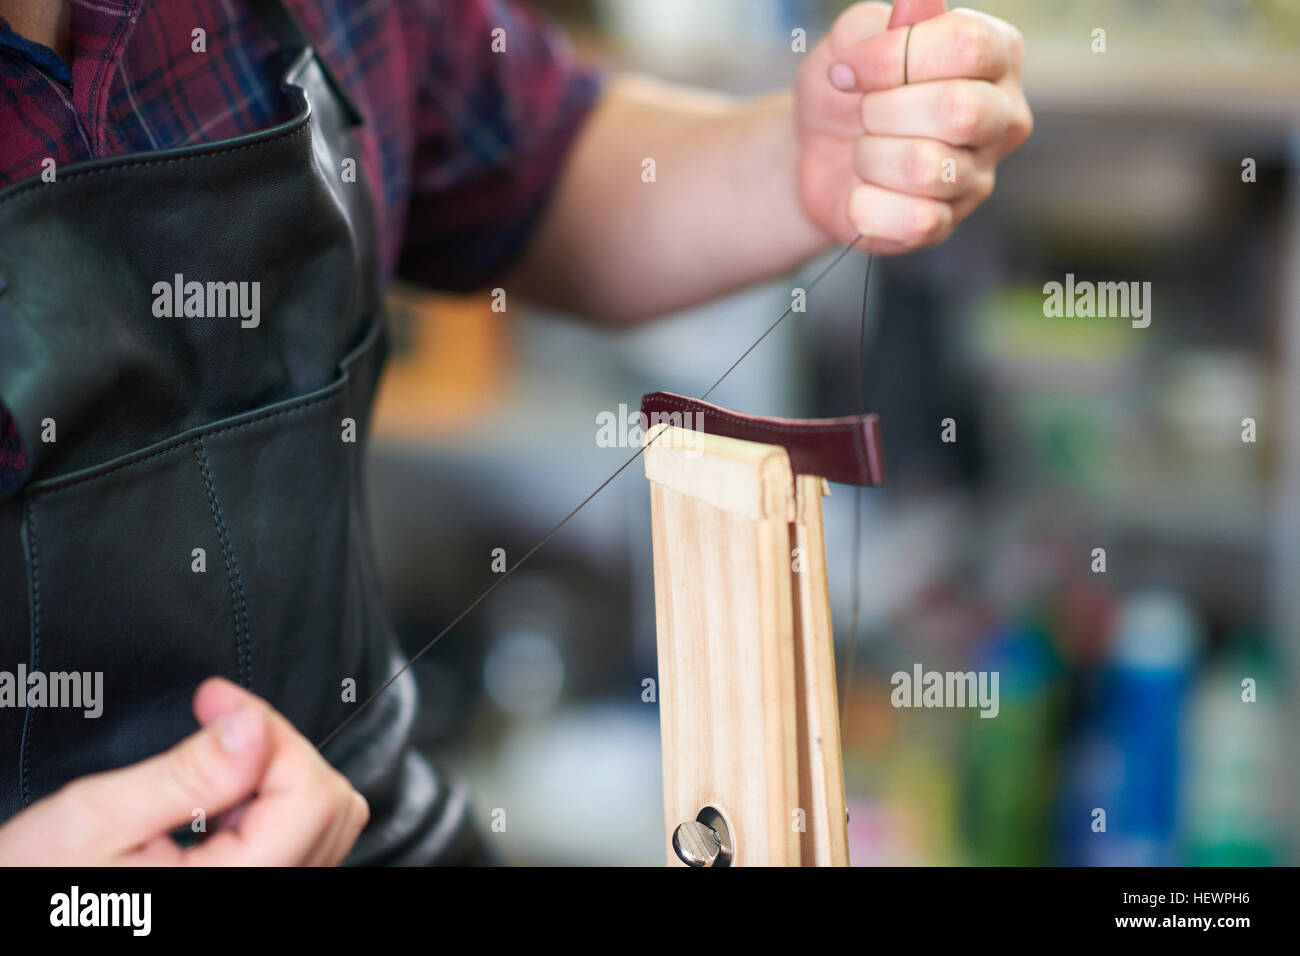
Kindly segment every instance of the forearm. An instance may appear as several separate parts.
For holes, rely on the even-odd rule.
[[[799,202],[797,172],[798,152],[791,94],[782,93],[745,101],[629,76],[613,82],[574,147],[548,211],[510,285],[526,295],[597,320],[624,323],[658,315],[704,301],[754,281],[786,272],[828,246],[830,238],[810,222]],[[644,160],[654,160],[654,181],[643,181]]]

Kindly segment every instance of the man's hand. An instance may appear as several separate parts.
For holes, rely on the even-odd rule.
[[[788,272],[827,249],[832,240],[846,243],[864,234],[860,249],[896,254],[939,242],[992,191],[996,163],[1030,135],[1033,120],[1020,88],[1023,39],[1014,27],[966,9],[946,13],[943,0],[898,0],[893,9],[883,3],[857,3],[839,17],[828,36],[803,59],[795,89],[745,101],[638,78],[612,82],[574,146],[547,211],[508,285],[522,295],[609,323],[628,323],[695,305],[750,283]],[[902,85],[908,23],[915,24],[908,47],[908,85]],[[644,178],[647,161],[654,160],[655,178]]]
[[[81,778],[28,808],[0,828],[0,863],[7,865],[335,865],[342,861],[369,818],[368,804],[283,717],[258,698],[226,680],[214,678],[204,682],[195,693],[193,710],[202,729],[162,754],[126,768]],[[212,832],[196,847],[183,851],[168,835],[173,829],[193,823],[195,810],[203,810]]]
[[[891,7],[879,2],[859,3],[846,10],[801,67],[796,85],[796,113],[801,149],[799,165],[800,196],[808,217],[844,244],[863,234],[867,251],[888,254],[905,252],[942,242],[993,190],[996,163],[1026,140],[1032,131],[1032,116],[1021,89],[1023,38],[1014,27],[993,17],[963,9],[945,12],[944,0],[899,0],[891,26]],[[908,84],[903,85],[907,23],[914,23],[907,54]]]

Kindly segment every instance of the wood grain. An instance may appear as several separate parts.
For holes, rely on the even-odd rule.
[[[820,500],[826,485],[820,478],[794,478],[784,448],[658,426],[649,432],[645,463],[651,491],[661,727],[665,797],[665,855],[670,865],[681,865],[672,847],[672,831],[709,805],[726,818],[735,847],[734,865],[844,865],[847,855],[833,657]],[[801,571],[793,571],[794,548],[801,548]]]

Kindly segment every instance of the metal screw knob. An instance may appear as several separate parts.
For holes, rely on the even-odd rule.
[[[711,867],[715,865],[723,851],[721,840],[715,830],[700,821],[692,821],[678,826],[673,835],[673,847],[678,856],[686,865],[694,867]]]
[[[681,861],[690,867],[731,867],[735,850],[731,831],[724,817],[715,807],[707,806],[700,811],[695,820],[679,825],[674,832],[672,840],[674,851]]]

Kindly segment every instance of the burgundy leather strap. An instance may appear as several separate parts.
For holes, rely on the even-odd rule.
[[[701,430],[710,434],[786,447],[794,473],[821,476],[831,481],[855,485],[881,485],[884,479],[883,451],[880,440],[878,416],[868,415],[823,419],[796,419],[756,416],[734,411],[696,399],[665,392],[656,392],[643,396],[641,411],[647,418],[647,427],[656,423],[656,419],[682,427]]]

